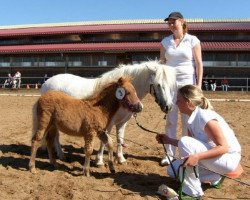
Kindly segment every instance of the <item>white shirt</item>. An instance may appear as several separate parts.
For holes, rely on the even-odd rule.
[[[199,43],[200,43],[200,40],[195,36],[186,33],[181,41],[177,47],[175,43],[173,35],[164,38],[161,42],[166,51],[165,54],[166,62],[167,66],[173,67],[176,71],[176,76],[177,84],[183,85],[190,84],[195,84],[195,63],[193,55],[193,47]]]
[[[196,108],[191,115],[188,121],[188,128],[190,132],[193,136],[194,138],[208,144],[208,146],[212,148],[216,146],[216,145],[208,136],[205,132],[204,129],[206,124],[211,120],[217,120],[222,131],[226,139],[229,146],[229,153],[234,152],[241,152],[241,147],[233,131],[222,117],[214,111],[212,110],[207,109],[203,109],[199,107],[196,107]]]

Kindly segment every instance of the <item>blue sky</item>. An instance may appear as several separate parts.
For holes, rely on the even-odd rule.
[[[250,18],[250,0],[3,0],[1,3],[1,9],[0,26],[11,25],[37,24],[50,23],[76,22],[87,21],[117,20],[130,19],[164,19],[171,11],[181,11],[185,18],[222,19],[229,19]]]

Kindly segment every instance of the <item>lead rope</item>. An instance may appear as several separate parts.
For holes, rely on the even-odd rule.
[[[178,191],[179,198],[180,200],[185,199],[187,198],[183,198],[183,193],[182,191],[185,178],[186,174],[186,167],[182,166],[185,164],[181,164],[178,168],[178,175],[180,174],[180,170],[182,167],[183,171],[182,169],[182,174],[181,179],[179,175],[178,180],[180,183],[180,187]],[[194,166],[193,169],[194,173],[196,178],[199,178],[197,170],[197,166]],[[192,199],[197,199],[194,197],[192,197]]]
[[[226,178],[230,179],[247,186],[250,186],[250,183],[242,181],[238,179],[233,178],[226,175],[222,174],[219,173],[209,169],[203,166],[197,165],[196,165],[194,169],[194,171],[197,178],[198,176],[197,171],[197,167],[200,167],[204,169],[219,175],[223,177],[221,178]],[[171,167],[174,173],[175,177],[177,177],[177,181],[178,179],[178,177],[175,170],[173,166],[173,164],[169,157],[170,156],[174,158],[175,159],[183,160],[183,158],[181,158],[171,155],[167,154],[167,152],[165,148],[165,146],[163,143],[164,150],[169,161],[170,161]],[[136,123],[139,127],[145,131],[150,132],[156,134],[158,134],[158,132],[152,131],[146,128],[139,124],[139,123],[136,118],[137,117],[135,113],[133,116],[134,116]],[[143,146],[142,144],[141,146]]]
[[[168,154],[165,146],[162,140],[161,141],[162,144],[167,158],[174,173],[175,178],[178,179],[178,177],[173,165],[173,164]],[[137,126],[138,126],[145,131],[150,132],[156,134],[158,134],[158,132],[154,131],[152,131],[146,128],[139,124],[139,123],[136,117],[138,116],[134,113],[134,118],[136,122]]]

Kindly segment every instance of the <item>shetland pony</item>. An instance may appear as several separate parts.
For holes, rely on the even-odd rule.
[[[106,132],[109,124],[117,110],[121,107],[131,112],[140,112],[142,109],[142,105],[133,86],[128,78],[121,78],[116,82],[111,83],[104,87],[100,87],[99,92],[94,92],[93,96],[83,100],[76,99],[60,91],[49,91],[43,94],[38,100],[33,109],[33,134],[31,146],[31,156],[29,164],[29,168],[31,172],[35,172],[35,159],[37,150],[42,139],[46,137],[50,163],[56,166],[56,162],[54,148],[54,140],[59,131],[67,134],[84,138],[85,144],[85,154],[84,173],[86,176],[90,176],[90,157],[93,151],[93,143],[96,136],[105,144],[107,144],[109,152],[109,167],[111,172],[114,172],[113,159],[112,139]]]
[[[119,67],[105,73],[99,77],[92,79],[84,78],[70,74],[61,74],[54,76],[49,79],[43,84],[41,90],[41,94],[49,90],[56,90],[63,91],[68,94],[72,96],[80,99],[85,98],[92,94],[96,87],[104,84],[108,81],[117,79],[117,77],[124,76],[129,76],[133,78],[132,84],[133,84],[137,92],[138,97],[141,101],[149,92],[155,96],[155,100],[160,107],[162,111],[167,113],[171,108],[173,103],[171,93],[175,88],[175,74],[173,70],[165,65],[161,64],[157,61],[149,61],[138,64],[129,65],[120,65]],[[124,134],[127,121],[131,118],[132,112],[120,108],[111,120],[109,125],[107,129],[109,133],[114,125],[116,125],[117,139],[117,159],[120,164],[126,161],[123,155],[124,138]],[[103,160],[104,145],[101,143],[99,151],[96,158],[96,165],[104,165]],[[63,154],[61,147],[59,143],[59,138],[57,137],[55,144],[59,157],[62,158]]]

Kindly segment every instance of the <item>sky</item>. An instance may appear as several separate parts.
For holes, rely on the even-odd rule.
[[[144,19],[165,19],[171,11],[180,11],[186,19],[250,19],[250,0],[1,0],[0,8],[1,8],[0,26],[36,24],[59,23],[71,22],[94,21],[119,20]]]

